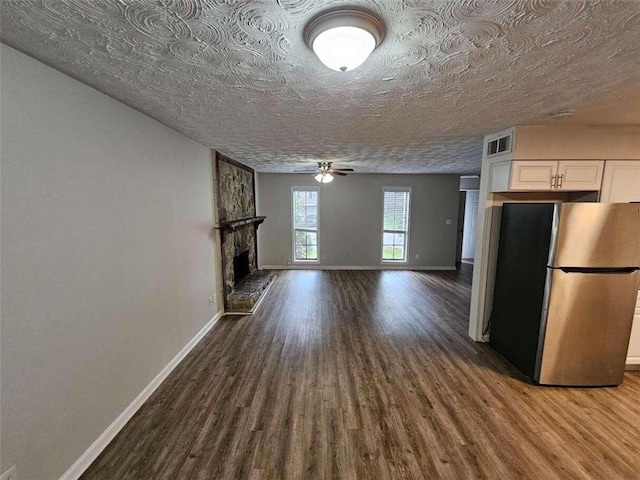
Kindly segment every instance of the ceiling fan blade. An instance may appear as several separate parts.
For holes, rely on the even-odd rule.
[[[346,172],[354,172],[356,171],[352,168],[333,168],[335,169],[331,169],[331,171]]]
[[[297,169],[292,172],[297,173],[315,173],[320,171],[317,169]]]
[[[333,175],[344,176],[348,175],[346,174],[348,173],[343,173],[339,171],[331,170],[329,170],[329,173]]]

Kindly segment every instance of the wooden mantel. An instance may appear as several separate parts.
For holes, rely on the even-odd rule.
[[[255,217],[250,217],[222,222],[215,225],[215,228],[221,230],[222,236],[223,243],[227,234],[232,232],[244,226],[253,225],[256,230],[261,223],[263,223],[267,216],[253,216]]]
[[[234,231],[243,226],[251,224],[256,224],[256,226],[264,222],[267,216],[257,216],[253,217],[248,217],[240,219],[222,222],[216,224],[215,228],[222,230]]]

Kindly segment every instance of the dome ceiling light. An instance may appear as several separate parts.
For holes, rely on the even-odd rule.
[[[304,30],[304,38],[306,43],[314,52],[321,62],[332,70],[345,72],[356,68],[362,64],[382,41],[385,33],[385,26],[381,19],[370,12],[351,7],[332,9],[318,14],[309,21]]]

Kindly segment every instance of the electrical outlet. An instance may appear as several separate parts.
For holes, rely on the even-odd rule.
[[[209,307],[212,307],[214,303],[214,297],[212,296],[210,296],[208,300],[209,300]]]
[[[416,260],[419,259],[419,254],[416,254],[415,257]]]
[[[0,476],[0,480],[17,480],[17,470],[15,465],[14,465],[6,471]]]
[[[446,225],[450,225],[452,224],[452,220],[450,219],[446,219]]]

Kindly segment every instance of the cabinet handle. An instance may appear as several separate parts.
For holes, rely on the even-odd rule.
[[[557,186],[557,175],[552,175],[551,178],[551,188],[556,188]]]
[[[562,188],[563,180],[563,174],[561,174],[557,176],[558,180],[556,188]]]

